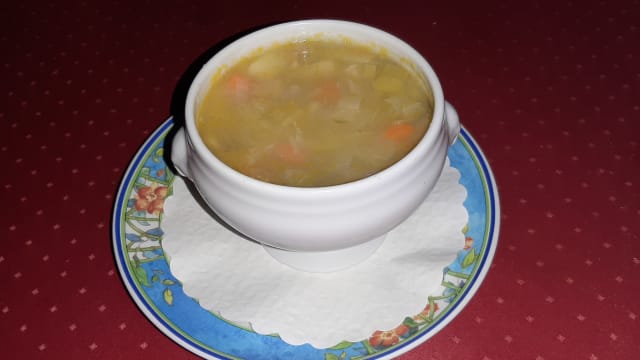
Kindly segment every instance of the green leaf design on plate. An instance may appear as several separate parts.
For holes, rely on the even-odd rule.
[[[419,325],[414,319],[410,317],[406,317],[403,322],[403,324],[410,328],[418,328],[419,326]]]
[[[159,281],[159,276],[156,274],[154,274],[151,279],[151,282],[154,283]]]
[[[325,360],[342,360],[346,359],[346,355],[347,356],[346,352],[342,352],[340,356],[337,355],[332,353],[325,353]]]
[[[328,349],[331,350],[338,350],[345,349],[353,345],[353,342],[343,341],[338,344]]]
[[[476,259],[478,254],[472,249],[464,258],[462,264],[461,263],[462,268],[465,268],[469,266],[474,263]]]
[[[143,267],[138,264],[136,264],[134,271],[136,277],[139,283],[145,286],[150,286],[148,275],[146,271]]]
[[[162,281],[163,284],[167,285],[171,286],[169,285],[174,285],[175,283],[175,282],[169,279],[166,279]]]
[[[152,160],[157,163],[160,162],[160,161],[163,156],[164,152],[164,148],[160,147],[160,148],[156,150],[155,154],[153,155]]]
[[[173,303],[173,294],[170,288],[166,288],[163,293],[163,297],[165,302],[169,305],[172,305]]]
[[[468,223],[463,227],[462,232],[464,234],[466,234],[469,230],[469,225]]]

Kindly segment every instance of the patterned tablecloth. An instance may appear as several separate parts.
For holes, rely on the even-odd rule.
[[[191,64],[211,47],[247,30],[290,19],[335,18],[367,23],[400,36],[424,54],[440,76],[447,99],[456,106],[465,127],[481,147],[495,175],[501,199],[501,228],[498,248],[485,281],[464,310],[443,329],[400,359],[636,359],[640,350],[640,92],[640,1],[487,1],[465,4],[427,1],[404,3],[278,1],[256,7],[244,3],[200,1],[126,1],[12,2],[1,5],[0,58],[0,160],[4,169],[0,178],[0,196],[5,207],[0,222],[0,331],[4,354],[10,358],[190,359],[196,356],[160,332],[139,309],[122,283],[112,248],[111,219],[118,186],[137,149],[180,105],[181,79]]]

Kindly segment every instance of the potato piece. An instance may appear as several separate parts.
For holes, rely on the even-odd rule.
[[[270,53],[263,55],[254,61],[249,65],[247,70],[250,75],[259,79],[269,79],[273,78],[281,73],[286,67],[286,62],[284,58],[275,53]]]

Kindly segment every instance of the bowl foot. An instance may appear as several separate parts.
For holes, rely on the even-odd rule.
[[[348,248],[330,251],[309,252],[285,250],[263,245],[268,254],[281,263],[297,270],[316,273],[328,273],[343,270],[355,265],[369,258],[382,244],[386,235],[384,235],[367,242]]]

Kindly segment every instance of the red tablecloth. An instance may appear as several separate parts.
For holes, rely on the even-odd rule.
[[[139,1],[11,2],[3,4],[0,37],[0,158],[3,169],[0,181],[3,215],[0,220],[0,334],[3,356],[10,358],[156,358],[187,359],[195,356],[163,335],[140,312],[121,283],[111,247],[110,220],[115,193],[123,173],[140,144],[170,113],[170,102],[178,80],[190,64],[209,47],[239,32],[279,21],[306,18],[336,18],[364,22],[400,36],[424,54],[440,76],[447,99],[455,105],[466,128],[475,136],[494,170],[501,196],[502,224],[498,250],[486,280],[468,306],[445,329],[401,359],[636,359],[640,353],[640,144],[640,1],[553,1],[511,2],[494,0],[473,2],[355,3],[344,1],[290,1],[258,4],[202,1]]]

